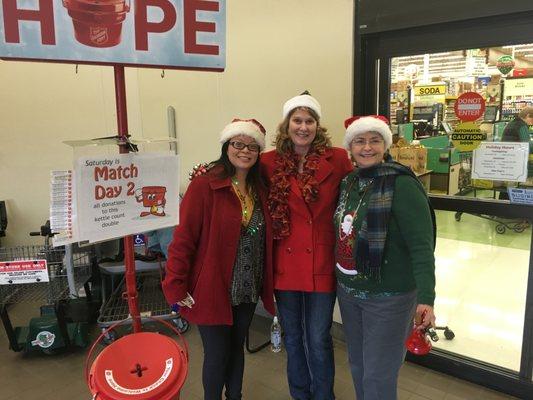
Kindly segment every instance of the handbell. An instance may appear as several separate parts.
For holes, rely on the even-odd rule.
[[[425,330],[418,329],[414,327],[411,333],[405,342],[405,345],[408,351],[416,355],[425,355],[429,353],[432,348],[431,342],[429,338],[426,334]]]

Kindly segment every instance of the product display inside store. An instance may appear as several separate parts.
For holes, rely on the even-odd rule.
[[[416,173],[430,171],[430,192],[454,195],[464,195],[476,191],[476,196],[485,195],[496,198],[500,197],[498,192],[506,191],[508,186],[531,186],[533,171],[531,167],[524,182],[507,183],[505,179],[483,180],[471,179],[472,151],[457,148],[452,141],[453,132],[481,133],[484,141],[501,142],[503,132],[507,124],[516,118],[522,109],[533,106],[533,44],[521,44],[510,46],[452,51],[391,58],[390,115],[391,123],[397,126],[398,137],[405,140],[395,144],[398,161],[410,164],[402,158],[402,153],[417,153],[402,147],[425,148],[418,151],[425,160],[425,166],[417,164]],[[478,104],[456,104],[467,93],[480,94],[480,99]],[[463,113],[472,115],[464,119],[459,118],[457,108],[464,108]],[[529,136],[533,139],[533,126],[529,125]],[[474,125],[465,127],[462,123],[470,120]],[[420,164],[420,158],[416,163],[411,156],[411,163]],[[465,102],[474,100],[465,98]]]

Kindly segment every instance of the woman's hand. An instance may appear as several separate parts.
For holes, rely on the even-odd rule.
[[[416,309],[415,318],[415,324],[416,328],[420,330],[424,330],[429,327],[435,327],[435,319],[434,310],[432,306],[424,304],[418,304]]]
[[[187,293],[187,297],[182,300],[177,302],[178,305],[182,307],[185,307],[192,308],[192,307],[195,303],[194,299],[192,297],[189,293]]]

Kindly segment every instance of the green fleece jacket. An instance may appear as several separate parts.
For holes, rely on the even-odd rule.
[[[417,289],[418,303],[433,306],[435,297],[435,268],[433,226],[427,198],[420,184],[412,177],[405,175],[401,175],[396,178],[390,219],[388,223],[388,227],[381,269],[381,282],[369,279],[365,279],[360,275],[347,275],[336,268],[337,279],[342,285],[357,292],[364,292],[371,295],[378,295],[390,293],[402,293]],[[359,210],[353,224],[356,233],[358,232],[365,217],[368,204],[369,192],[365,195],[356,190],[351,190],[347,203],[352,206],[359,203],[361,195],[365,197],[361,203]],[[345,196],[346,184],[346,178],[341,184],[340,200]],[[336,212],[334,220],[338,236],[340,216]]]

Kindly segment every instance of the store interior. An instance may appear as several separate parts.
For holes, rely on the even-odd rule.
[[[485,101],[485,112],[474,123],[486,137],[486,141],[500,142],[503,129],[523,107],[533,106],[533,43],[480,49],[460,50],[391,58],[390,119],[402,141],[401,146],[424,147],[427,157],[416,173],[422,178],[430,193],[493,199],[505,198],[508,187],[530,188],[533,184],[530,157],[527,181],[515,182],[472,179],[472,153],[455,148],[450,136],[460,122],[454,110],[454,104],[459,96],[467,92],[477,92]],[[437,211],[438,240],[436,250],[437,297],[436,301],[437,325],[449,328],[456,337],[446,340],[443,333],[435,346],[446,351],[514,371],[519,371],[523,333],[532,226],[524,220],[507,220],[488,215],[463,214],[447,211]],[[533,146],[533,126],[530,126],[530,147]]]

